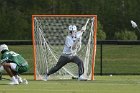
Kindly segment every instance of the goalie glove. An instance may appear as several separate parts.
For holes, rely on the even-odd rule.
[[[79,31],[76,33],[76,38],[78,38],[82,37],[83,32]]]

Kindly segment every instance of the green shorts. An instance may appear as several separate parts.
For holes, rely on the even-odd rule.
[[[16,67],[16,71],[20,74],[28,71],[28,65],[24,66],[18,66]]]

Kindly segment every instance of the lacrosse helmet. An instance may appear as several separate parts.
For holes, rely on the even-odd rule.
[[[4,50],[9,50],[7,45],[6,44],[2,44],[1,46],[0,44],[0,52],[2,52]]]
[[[77,31],[77,27],[74,25],[69,25],[68,30],[71,31]]]

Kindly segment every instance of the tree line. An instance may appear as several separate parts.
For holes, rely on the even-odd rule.
[[[98,26],[99,24],[98,33],[99,39],[102,39],[102,37],[104,37],[103,39],[112,40],[113,39],[140,39],[140,34],[136,30],[131,27],[130,20],[134,20],[139,26],[140,22],[140,5],[139,7],[140,0],[0,0],[0,32],[1,32],[0,36],[0,40],[30,40],[32,39],[31,32],[31,18],[33,14],[96,14],[98,17]]]

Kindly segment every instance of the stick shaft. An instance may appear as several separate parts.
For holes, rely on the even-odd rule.
[[[89,18],[88,18],[86,23],[85,25],[86,27],[89,21]]]

